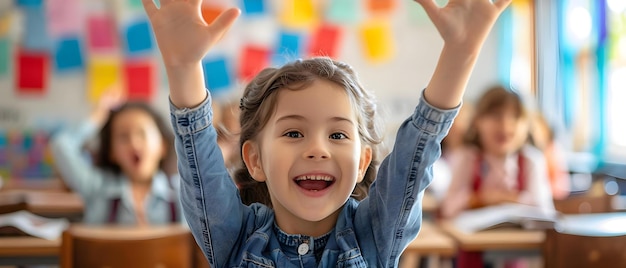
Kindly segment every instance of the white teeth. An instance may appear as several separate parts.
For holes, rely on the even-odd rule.
[[[297,181],[308,180],[328,181],[333,181],[333,179],[331,176],[321,175],[308,175],[304,176],[300,176],[296,178]]]

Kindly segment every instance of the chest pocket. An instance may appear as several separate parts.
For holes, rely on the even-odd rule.
[[[366,268],[367,266],[366,262],[365,261],[358,248],[356,248],[349,251],[343,253],[338,256],[337,264],[336,268]]]
[[[241,264],[237,267],[242,268],[274,268],[276,267],[273,261],[266,258],[256,256],[247,252],[243,254],[243,256]]]

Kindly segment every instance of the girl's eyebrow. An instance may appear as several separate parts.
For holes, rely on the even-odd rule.
[[[285,115],[278,118],[275,122],[278,123],[282,121],[291,120],[303,121],[307,121],[306,117],[299,115],[293,114],[291,115]],[[353,121],[349,119],[344,117],[337,116],[329,119],[329,121],[338,122],[340,122],[344,121],[350,123],[351,125],[355,125]]]

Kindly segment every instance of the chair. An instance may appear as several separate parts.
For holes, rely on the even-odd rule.
[[[105,226],[98,227],[81,225],[73,225],[63,233],[60,260],[62,268],[79,267],[98,267],[114,268],[121,267],[152,268],[156,267],[163,268],[171,267],[190,268],[194,266],[195,243],[191,234],[185,227],[176,225],[168,226],[139,228],[135,227]]]

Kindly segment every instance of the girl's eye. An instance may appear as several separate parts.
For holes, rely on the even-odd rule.
[[[304,136],[299,132],[295,131],[292,131],[288,132],[282,135],[289,138],[301,138]]]
[[[347,139],[347,136],[345,134],[341,133],[334,133],[329,136],[330,139]]]

